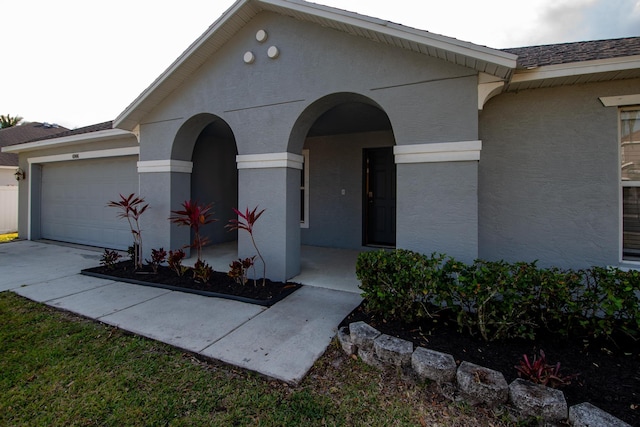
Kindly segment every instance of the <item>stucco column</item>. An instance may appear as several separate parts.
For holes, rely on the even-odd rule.
[[[480,157],[481,141],[464,141],[463,142],[405,145],[395,146],[394,150],[397,167],[397,247],[428,254],[435,252],[449,255],[463,262],[471,262],[478,257],[478,161]]]
[[[141,224],[143,243],[143,257],[149,257],[152,249],[164,248],[166,251],[178,249],[190,244],[190,231],[188,227],[179,227],[173,224],[168,220],[172,210],[178,210],[182,202],[190,199],[190,178],[192,166],[191,162],[171,160],[138,161],[138,170],[140,178],[140,194],[150,206],[141,218]],[[188,248],[184,251],[189,253]]]
[[[243,212],[248,208],[252,211],[257,205],[258,211],[266,209],[255,225],[254,236],[257,245],[266,262],[266,275],[270,280],[285,281],[300,273],[300,172],[302,168],[303,156],[286,153],[275,153],[237,156],[238,172],[239,210]],[[257,254],[248,233],[238,230],[238,253],[241,258],[250,257]],[[256,257],[256,275],[261,276],[263,267]]]

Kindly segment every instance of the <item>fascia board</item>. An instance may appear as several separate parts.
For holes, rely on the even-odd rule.
[[[512,84],[542,80],[601,73],[615,71],[621,71],[640,68],[640,55],[631,56],[598,60],[571,63],[555,65],[544,66],[526,70],[516,70],[510,82]]]
[[[122,137],[131,137],[135,139],[135,135],[133,133],[119,129],[110,129],[82,134],[25,143],[4,147],[3,147],[1,152],[18,153],[56,147],[61,147],[81,144],[95,142],[108,139],[112,139]]]
[[[517,56],[509,53],[421,30],[416,29],[391,22],[317,4],[287,0],[258,0],[259,2],[294,10],[301,13],[306,13],[330,20],[399,38],[409,41],[430,46],[495,64],[504,67],[515,68]]]
[[[250,4],[260,5],[260,4],[287,9],[300,13],[311,15],[394,37],[448,51],[453,53],[511,69],[515,69],[517,56],[508,53],[467,42],[415,29],[386,21],[311,3],[283,0],[238,0],[188,48],[144,91],[114,120],[114,127],[131,130],[138,124],[138,119],[131,115],[137,110],[143,114],[148,112],[143,105],[148,101],[152,101],[154,92],[173,79],[174,74],[179,74],[182,67],[188,62],[189,58],[223,27],[241,9]],[[176,84],[181,80],[177,79]]]
[[[144,102],[149,99],[152,93],[158,89],[165,82],[172,79],[173,74],[182,66],[186,63],[191,56],[208,41],[210,37],[214,34],[247,3],[252,0],[238,0],[228,9],[199,37],[148,87],[114,120],[114,127],[131,130],[138,124],[137,120],[130,120],[129,117],[133,111],[141,107]]]

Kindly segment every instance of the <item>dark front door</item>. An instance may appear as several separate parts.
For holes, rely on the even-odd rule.
[[[364,149],[364,222],[364,245],[396,246],[396,170],[392,147]]]

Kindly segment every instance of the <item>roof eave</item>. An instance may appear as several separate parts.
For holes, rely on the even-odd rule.
[[[346,26],[380,34],[418,46],[418,52],[430,51],[430,55],[498,77],[504,80],[509,80],[516,66],[516,55],[408,27],[342,10],[316,4],[291,0],[238,0],[168,68],[115,119],[114,127],[131,131],[139,124],[141,119],[189,76],[191,72],[199,67],[209,55],[216,51],[217,47],[233,36],[246,22],[261,11],[271,11],[301,16],[308,20],[321,19],[338,23],[342,27]],[[232,31],[226,31],[219,43],[208,43],[228,25]],[[209,49],[208,55],[193,55],[202,49]],[[420,46],[429,47],[420,50]]]
[[[301,2],[294,0],[256,0],[262,3],[277,6],[303,13],[316,16],[360,28],[401,38],[421,44],[427,44],[435,48],[443,49],[455,54],[463,55],[487,61],[499,66],[515,69],[517,56],[503,51],[482,46],[422,30],[416,29],[391,22],[331,7],[308,2]]]
[[[610,73],[615,73],[636,70],[640,70],[640,55],[630,56],[570,63],[537,67],[529,69],[519,69],[515,71],[509,83],[509,90],[514,90],[535,83],[546,82],[550,84],[555,81],[560,82],[582,76]]]
[[[18,153],[39,150],[48,148],[61,147],[96,142],[104,140],[122,137],[131,137],[135,138],[135,135],[131,132],[119,129],[110,129],[93,132],[59,138],[54,138],[31,142],[2,147],[2,152],[13,153]]]
[[[253,0],[238,0],[228,9],[196,40],[148,87],[114,120],[113,127],[133,131],[138,124],[141,117],[147,112],[143,106],[150,100],[153,93],[170,80],[188,60],[192,54],[202,47],[223,25],[248,3]]]

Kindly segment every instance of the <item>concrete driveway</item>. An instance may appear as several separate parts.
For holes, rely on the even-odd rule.
[[[361,297],[355,293],[310,286],[306,286],[269,308],[233,301],[101,279],[80,275],[80,270],[98,265],[102,252],[88,248],[29,241],[16,241],[0,245],[0,291],[11,291],[35,301],[83,315],[137,334],[170,344],[185,350],[247,369],[290,383],[298,383],[325,350],[334,336],[338,325],[361,301]]]

